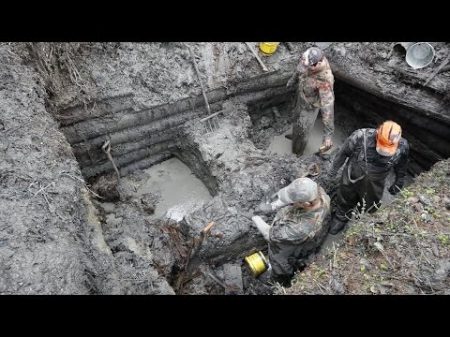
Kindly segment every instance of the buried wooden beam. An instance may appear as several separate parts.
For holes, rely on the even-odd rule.
[[[88,104],[87,105],[81,104],[58,111],[55,115],[55,117],[62,126],[68,126],[86,120],[103,116],[109,114],[113,114],[130,109],[134,104],[134,97],[133,93],[127,93],[125,94],[116,96],[98,100]]]
[[[94,147],[100,147],[104,142],[106,137],[110,138],[112,147],[118,144],[132,142],[140,140],[146,137],[150,137],[152,134],[178,127],[187,121],[193,119],[199,115],[199,112],[186,111],[182,114],[172,116],[168,118],[159,120],[143,125],[138,124],[133,127],[116,132],[109,133],[106,135],[102,135],[86,141]],[[213,109],[220,110],[222,106],[220,104],[216,104]]]
[[[111,133],[118,132],[138,126],[142,126],[185,113],[192,113],[196,111],[201,114],[206,108],[195,109],[200,106],[201,98],[194,98],[192,99],[184,99],[175,103],[162,105],[139,111],[124,111],[117,114],[104,116],[101,118],[95,118],[72,125],[61,129],[70,143],[75,144]],[[211,94],[214,103],[225,98],[225,92],[222,88],[219,93]],[[211,108],[216,109],[218,104],[213,104]]]
[[[380,98],[385,101],[389,101],[414,110],[419,114],[429,117],[450,125],[450,116],[439,113],[443,105],[442,100],[436,95],[427,94],[424,90],[405,90],[404,85],[394,83],[394,75],[392,75],[392,81],[383,80],[372,72],[359,66],[357,67],[348,65],[337,57],[330,57],[330,64],[335,78],[376,97]],[[419,91],[420,95],[417,94]]]
[[[118,156],[143,148],[151,146],[158,146],[162,143],[168,143],[173,142],[175,132],[175,128],[170,130],[163,130],[150,135],[149,137],[145,137],[139,140],[114,145],[111,150],[111,154],[114,156]],[[88,142],[86,143],[78,144],[73,146],[73,153],[81,165],[91,165],[106,159],[101,148],[97,146],[93,146]]]
[[[115,163],[121,172],[121,168],[126,166],[134,162],[142,160],[146,158],[154,158],[158,157],[162,153],[170,153],[169,149],[159,149],[146,148],[131,152],[115,158]],[[105,163],[97,165],[82,167],[81,169],[84,175],[88,177],[94,176],[98,174],[110,171],[114,169],[110,161],[103,162]]]
[[[153,156],[144,158],[144,159],[137,161],[132,162],[125,166],[120,169],[121,175],[125,176],[135,171],[145,169],[157,164],[158,164],[172,157],[172,154],[169,152],[164,152]]]
[[[212,90],[206,94],[209,107],[199,107],[202,99],[200,96],[184,98],[174,103],[164,104],[139,111],[133,111],[129,105],[126,106],[128,110],[124,109],[114,112],[107,112],[105,108],[99,111],[92,107],[92,118],[88,120],[86,116],[79,120],[61,128],[69,142],[73,145],[97,138],[107,134],[118,133],[134,127],[139,127],[174,116],[190,112],[197,109],[199,115],[205,111],[208,113],[217,111],[218,104],[211,104],[221,102],[228,98],[240,96],[245,100],[254,100],[263,99],[265,95],[268,97],[272,94],[271,90],[275,90],[281,93],[290,91],[284,87],[291,74],[287,72],[272,71],[268,73],[246,79],[227,88],[220,88]],[[95,141],[99,145],[104,142],[104,138],[100,141]],[[114,140],[111,140],[111,144],[114,145]],[[77,107],[74,111],[82,107]]]
[[[426,81],[424,84],[425,87],[440,71],[440,70],[450,62],[450,52],[448,52],[448,54],[446,58],[440,65],[430,76]]]

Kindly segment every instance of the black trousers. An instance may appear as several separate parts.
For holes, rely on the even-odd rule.
[[[380,201],[383,195],[384,187],[386,178],[386,174],[374,175],[365,175],[364,178],[355,182],[350,180],[348,176],[348,167],[346,166],[343,171],[340,185],[337,192],[335,210],[335,217],[340,220],[347,222],[351,217],[351,211],[355,208],[361,212],[364,208],[365,212],[373,213],[380,205]]]

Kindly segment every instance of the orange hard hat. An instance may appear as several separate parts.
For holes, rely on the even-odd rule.
[[[377,130],[377,140],[376,149],[379,154],[385,156],[390,156],[394,155],[398,147],[399,142],[401,138],[402,129],[398,124],[392,121],[385,121]]]

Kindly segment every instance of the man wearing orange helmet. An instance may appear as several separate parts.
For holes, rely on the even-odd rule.
[[[331,222],[330,233],[336,234],[343,229],[350,218],[349,212],[357,205],[360,210],[364,205],[366,212],[374,212],[378,207],[384,191],[386,178],[393,167],[397,179],[389,189],[390,193],[395,194],[403,187],[409,155],[409,145],[406,139],[401,137],[402,130],[398,124],[392,121],[386,121],[377,129],[360,129],[353,132],[346,140],[333,162],[328,178],[332,180],[348,157],[348,160],[342,172],[341,182],[337,192],[335,212]]]

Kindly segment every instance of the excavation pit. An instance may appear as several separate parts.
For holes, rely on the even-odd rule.
[[[169,152],[170,159],[156,162],[148,168],[135,166],[134,171],[121,169],[125,176],[121,179],[123,193],[130,196],[132,205],[140,205],[149,196],[154,203],[153,214],[137,213],[132,217],[133,222],[140,217],[146,217],[145,227],[154,228],[158,220],[172,220],[181,224],[179,230],[185,235],[183,244],[189,246],[190,240],[197,238],[202,228],[212,221],[216,223],[212,235],[200,250],[194,263],[202,272],[181,288],[176,287],[183,274],[183,258],[174,256],[174,251],[160,254],[166,256],[172,254],[165,270],[172,270],[168,277],[175,291],[180,294],[223,293],[224,289],[217,281],[217,275],[223,274],[222,265],[229,263],[242,267],[243,294],[271,293],[271,288],[264,278],[254,280],[243,267],[242,258],[253,249],[257,248],[266,251],[266,244],[251,227],[248,217],[242,216],[245,212],[249,213],[267,194],[287,184],[296,177],[289,165],[295,166],[297,162],[308,161],[318,150],[322,142],[323,126],[320,113],[317,118],[304,153],[300,158],[292,154],[291,141],[284,136],[292,131],[292,112],[293,92],[266,96],[249,104],[237,108],[238,99],[222,102],[232,107],[212,119],[210,124],[200,121],[201,115],[167,132],[161,130],[162,141],[156,135],[157,144],[148,146],[150,157],[139,159],[149,162],[161,152],[150,150],[154,148]],[[334,153],[339,149],[345,139],[356,129],[366,127],[375,127],[387,114],[376,115],[372,112],[379,109],[375,100],[367,100],[366,95],[337,80],[336,86]],[[341,241],[341,237],[328,236],[315,254],[322,255]],[[394,199],[386,190],[394,176],[390,175],[382,201],[385,205]],[[423,169],[416,163],[416,169],[409,172],[408,183],[412,181],[413,176]],[[105,234],[108,238],[108,221],[114,223],[115,217],[106,218]],[[256,164],[242,164],[255,157],[259,157]],[[134,241],[124,240],[124,245],[140,241],[139,236],[135,236]],[[120,202],[116,206],[127,210],[129,206]],[[258,166],[267,162],[267,169],[260,170]],[[267,184],[267,179],[273,179],[272,184]],[[123,226],[134,226],[123,222]],[[262,185],[266,190],[258,190]],[[163,118],[159,123],[165,124]]]
[[[9,250],[15,260],[5,263],[11,268],[9,289],[22,293],[29,291],[27,282],[21,287],[16,286],[34,274],[34,260],[39,263],[36,275],[43,275],[45,291],[33,287],[32,292],[68,292],[145,294],[152,293],[226,293],[219,283],[227,281],[226,272],[232,270],[235,276],[244,256],[255,249],[263,250],[268,246],[251,224],[249,216],[262,199],[306,172],[309,164],[316,164],[326,173],[329,162],[312,154],[318,150],[323,128],[319,114],[304,156],[291,155],[290,141],[283,136],[291,130],[294,88],[286,88],[287,79],[291,76],[299,55],[308,45],[298,45],[295,51],[288,52],[282,44],[275,56],[264,59],[270,69],[264,73],[245,44],[192,44],[201,75],[195,73],[190,55],[183,44],[32,44],[12,46],[29,59],[19,65],[11,58],[11,76],[4,76],[5,93],[23,93],[8,105],[1,122],[5,147],[3,187],[19,195],[5,209],[15,209],[22,217],[4,224],[8,239],[34,254],[20,259],[19,249]],[[393,119],[400,123],[411,146],[410,178],[430,168],[432,164],[450,156],[448,106],[440,103],[448,98],[444,75],[439,75],[421,92],[419,81],[401,69],[402,63],[388,65],[380,60],[368,44],[337,44],[328,47],[326,53],[335,74],[335,151],[353,130],[364,127],[376,127],[382,120]],[[188,253],[202,229],[214,221],[210,236],[190,263],[194,272],[189,284],[179,287],[180,271],[185,270]],[[96,197],[95,180],[101,179],[113,186],[117,177],[112,163],[102,148],[108,142],[120,175],[118,193],[108,201]],[[243,293],[267,293],[264,289],[242,269]],[[48,261],[56,266],[53,280],[47,279]],[[231,103],[245,107],[224,111],[224,105]],[[25,272],[22,279],[14,276],[18,265]],[[220,111],[208,124],[200,121]],[[327,249],[334,243],[328,239],[321,248]],[[21,212],[24,200],[32,207]],[[202,93],[198,80],[203,80],[206,92]],[[17,90],[17,83],[31,83],[32,87],[22,86]],[[16,133],[15,125],[30,129]],[[45,226],[40,228],[35,219],[43,219]],[[61,249],[52,249],[52,243],[62,244]],[[5,239],[0,239],[0,248],[5,249]],[[12,174],[16,169],[22,169],[20,176]],[[82,177],[93,192],[87,192]],[[73,278],[76,289],[67,286]],[[56,120],[66,140],[57,130]],[[69,247],[63,244],[68,240],[74,244]],[[321,175],[312,177],[320,182]],[[205,95],[210,106],[205,106]]]
[[[306,159],[318,151],[322,141],[323,129],[320,113],[317,118],[304,154],[299,157],[292,155],[291,141],[284,136],[292,131],[292,93],[286,93],[281,95],[269,96],[239,108],[232,102],[223,102],[233,107],[211,119],[212,128],[197,118],[180,125],[177,131],[170,131],[172,136],[162,141],[174,144],[169,148],[171,158],[142,169],[137,169],[121,178],[122,190],[134,206],[149,197],[154,202],[153,213],[137,215],[147,218],[145,226],[153,228],[158,219],[173,220],[181,224],[180,231],[185,235],[184,244],[188,245],[210,221],[216,222],[211,237],[199,251],[197,263],[200,271],[208,264],[212,271],[199,274],[181,289],[175,286],[183,273],[183,263],[176,267],[169,278],[177,293],[220,293],[225,290],[207,274],[213,272],[220,275],[223,264],[230,262],[243,267],[242,259],[248,252],[257,247],[265,251],[265,244],[251,227],[248,218],[243,217],[243,212],[250,212],[265,196],[256,189],[259,179],[265,183],[273,175],[280,174],[283,178],[266,190],[265,195],[289,183],[296,177],[288,167]],[[345,86],[338,82],[336,91],[334,149],[333,154],[355,129],[363,127],[376,127],[378,121],[366,112],[365,97],[354,95],[349,99]],[[254,279],[243,269],[243,293],[270,293],[271,289],[263,279]],[[254,157],[259,157],[257,165],[268,163],[267,169],[261,171],[260,177],[256,166],[253,170],[241,164]],[[328,237],[316,254],[322,254],[341,241],[339,237]],[[393,199],[386,189],[382,202],[389,203]],[[121,202],[115,207],[130,207]],[[251,174],[244,179],[247,171]],[[126,240],[125,245],[134,241]],[[149,149],[151,156],[156,154]],[[288,160],[288,165],[282,160]],[[172,256],[172,261],[178,259]]]

